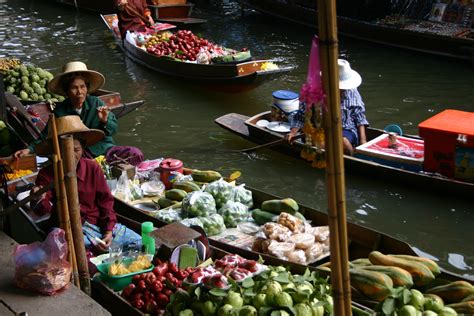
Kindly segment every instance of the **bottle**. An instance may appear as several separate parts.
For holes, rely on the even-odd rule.
[[[142,244],[144,250],[146,254],[149,254],[154,255],[155,253],[155,239],[149,234],[153,231],[154,227],[152,222],[146,221],[148,222],[143,222],[141,226]]]

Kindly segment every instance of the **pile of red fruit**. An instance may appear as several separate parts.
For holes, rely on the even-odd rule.
[[[215,267],[225,275],[230,277],[237,281],[245,280],[244,279],[251,276],[259,270],[258,263],[254,260],[248,260],[237,255],[227,255],[219,260],[215,261]]]
[[[195,268],[178,269],[175,263],[164,262],[162,263],[158,261],[155,267],[151,272],[135,275],[132,280],[132,283],[123,289],[122,296],[132,304],[136,308],[143,312],[150,313],[156,313],[164,309],[170,300],[170,297],[177,289],[182,287],[182,281],[194,272]]]
[[[221,47],[205,39],[200,38],[188,30],[180,30],[170,37],[168,41],[162,41],[154,45],[147,48],[147,52],[159,56],[168,56],[183,60],[196,61],[197,55],[202,49],[212,54],[220,55],[224,54],[224,49]]]

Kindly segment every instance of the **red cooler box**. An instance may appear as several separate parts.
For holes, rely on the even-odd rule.
[[[455,110],[445,110],[419,124],[419,135],[425,139],[425,148],[424,171],[431,172],[438,172],[448,177],[455,178],[467,181],[474,181],[474,113]]]

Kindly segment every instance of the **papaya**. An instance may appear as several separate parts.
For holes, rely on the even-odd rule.
[[[352,259],[351,263],[356,266],[368,266],[372,265],[372,264],[368,258],[361,258],[353,260]]]
[[[194,181],[209,183],[220,179],[222,176],[219,172],[210,170],[202,171],[204,170],[198,170],[194,169],[191,173],[192,177]]]
[[[458,314],[462,314],[473,315],[474,313],[474,300],[470,300],[472,301],[467,301],[456,303],[450,304],[446,306],[449,307],[455,310]]]
[[[187,181],[183,182],[176,182],[172,184],[173,189],[180,189],[185,191],[189,193],[189,192],[196,191],[200,190],[200,188],[197,184],[192,182],[193,181]]]
[[[264,225],[265,223],[273,221],[276,215],[272,213],[260,210],[261,209],[253,209],[255,210],[251,211],[252,218],[254,219],[256,223],[260,225]]]
[[[394,266],[371,265],[367,266],[360,266],[360,268],[369,271],[374,271],[383,273],[389,276],[392,280],[394,286],[404,286],[410,289],[413,285],[413,278],[409,272],[401,268]]]
[[[446,303],[456,303],[460,302],[469,295],[474,294],[474,287],[469,282],[460,280],[462,281],[455,281],[448,284],[431,288],[426,291],[426,293],[439,295]]]
[[[288,198],[287,198],[279,200],[277,199],[264,201],[262,204],[261,209],[264,211],[272,213],[278,215],[282,212],[285,212],[290,214],[293,215],[299,210],[299,207],[297,203],[294,199]]]
[[[393,266],[401,268],[407,271],[412,275],[413,281],[415,286],[423,286],[428,284],[432,282],[435,278],[434,274],[424,265],[420,263],[399,258],[393,257],[394,256],[385,255],[378,251],[372,251],[369,255],[369,259],[372,264],[376,265]]]
[[[462,302],[469,301],[474,301],[474,294],[472,294],[468,296],[463,299]]]
[[[295,212],[294,216],[299,219],[303,221],[306,221],[306,219],[303,214],[299,212]]]
[[[160,199],[159,197],[158,203],[160,207],[161,208],[165,208],[178,203],[178,201],[175,201],[165,197],[161,197]]]
[[[180,201],[182,201],[187,194],[187,192],[181,189],[170,189],[165,192],[165,197],[171,200]]]
[[[351,285],[369,299],[377,301],[383,301],[391,292],[393,288],[393,283],[392,279],[385,274],[380,272],[373,271],[369,271],[362,269],[354,268],[349,270],[350,274],[350,279]]]
[[[422,257],[407,255],[390,254],[390,256],[392,256],[398,258],[404,259],[421,263],[428,267],[435,276],[440,274],[441,272],[440,268],[436,262],[430,259]]]

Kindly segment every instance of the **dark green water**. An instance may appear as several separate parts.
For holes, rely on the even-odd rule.
[[[220,150],[245,148],[253,145],[221,129],[213,122],[215,118],[230,112],[251,115],[269,109],[272,91],[280,89],[299,90],[306,77],[306,70],[312,31],[251,13],[242,18],[236,2],[215,3],[197,8],[195,16],[209,19],[208,23],[194,31],[216,42],[234,48],[249,47],[254,56],[275,58],[283,63],[297,67],[294,71],[253,90],[237,94],[218,93],[207,90],[198,83],[191,84],[161,76],[124,58],[98,15],[77,11],[45,1],[0,0],[0,56],[15,56],[57,73],[67,61],[78,60],[86,62],[89,68],[102,72],[106,77],[106,88],[120,91],[125,102],[144,98],[145,105],[120,121],[119,132],[116,139],[119,143],[140,146],[147,158],[174,157],[182,160],[190,167],[220,170],[225,174],[233,170],[242,170],[242,180],[249,185],[282,196],[292,197],[304,204],[327,211],[325,173],[316,170],[298,160],[267,150],[258,151],[251,154],[224,153]],[[372,126],[381,128],[391,123],[398,123],[406,133],[416,134],[418,123],[446,108],[474,111],[474,68],[468,64],[448,59],[374,45],[359,41],[340,38],[340,52],[364,78],[360,90],[367,107],[367,115]],[[442,267],[474,278],[474,199],[463,199],[435,194],[409,185],[405,187],[360,176],[346,175],[348,220],[386,233],[407,242],[439,259]]]

